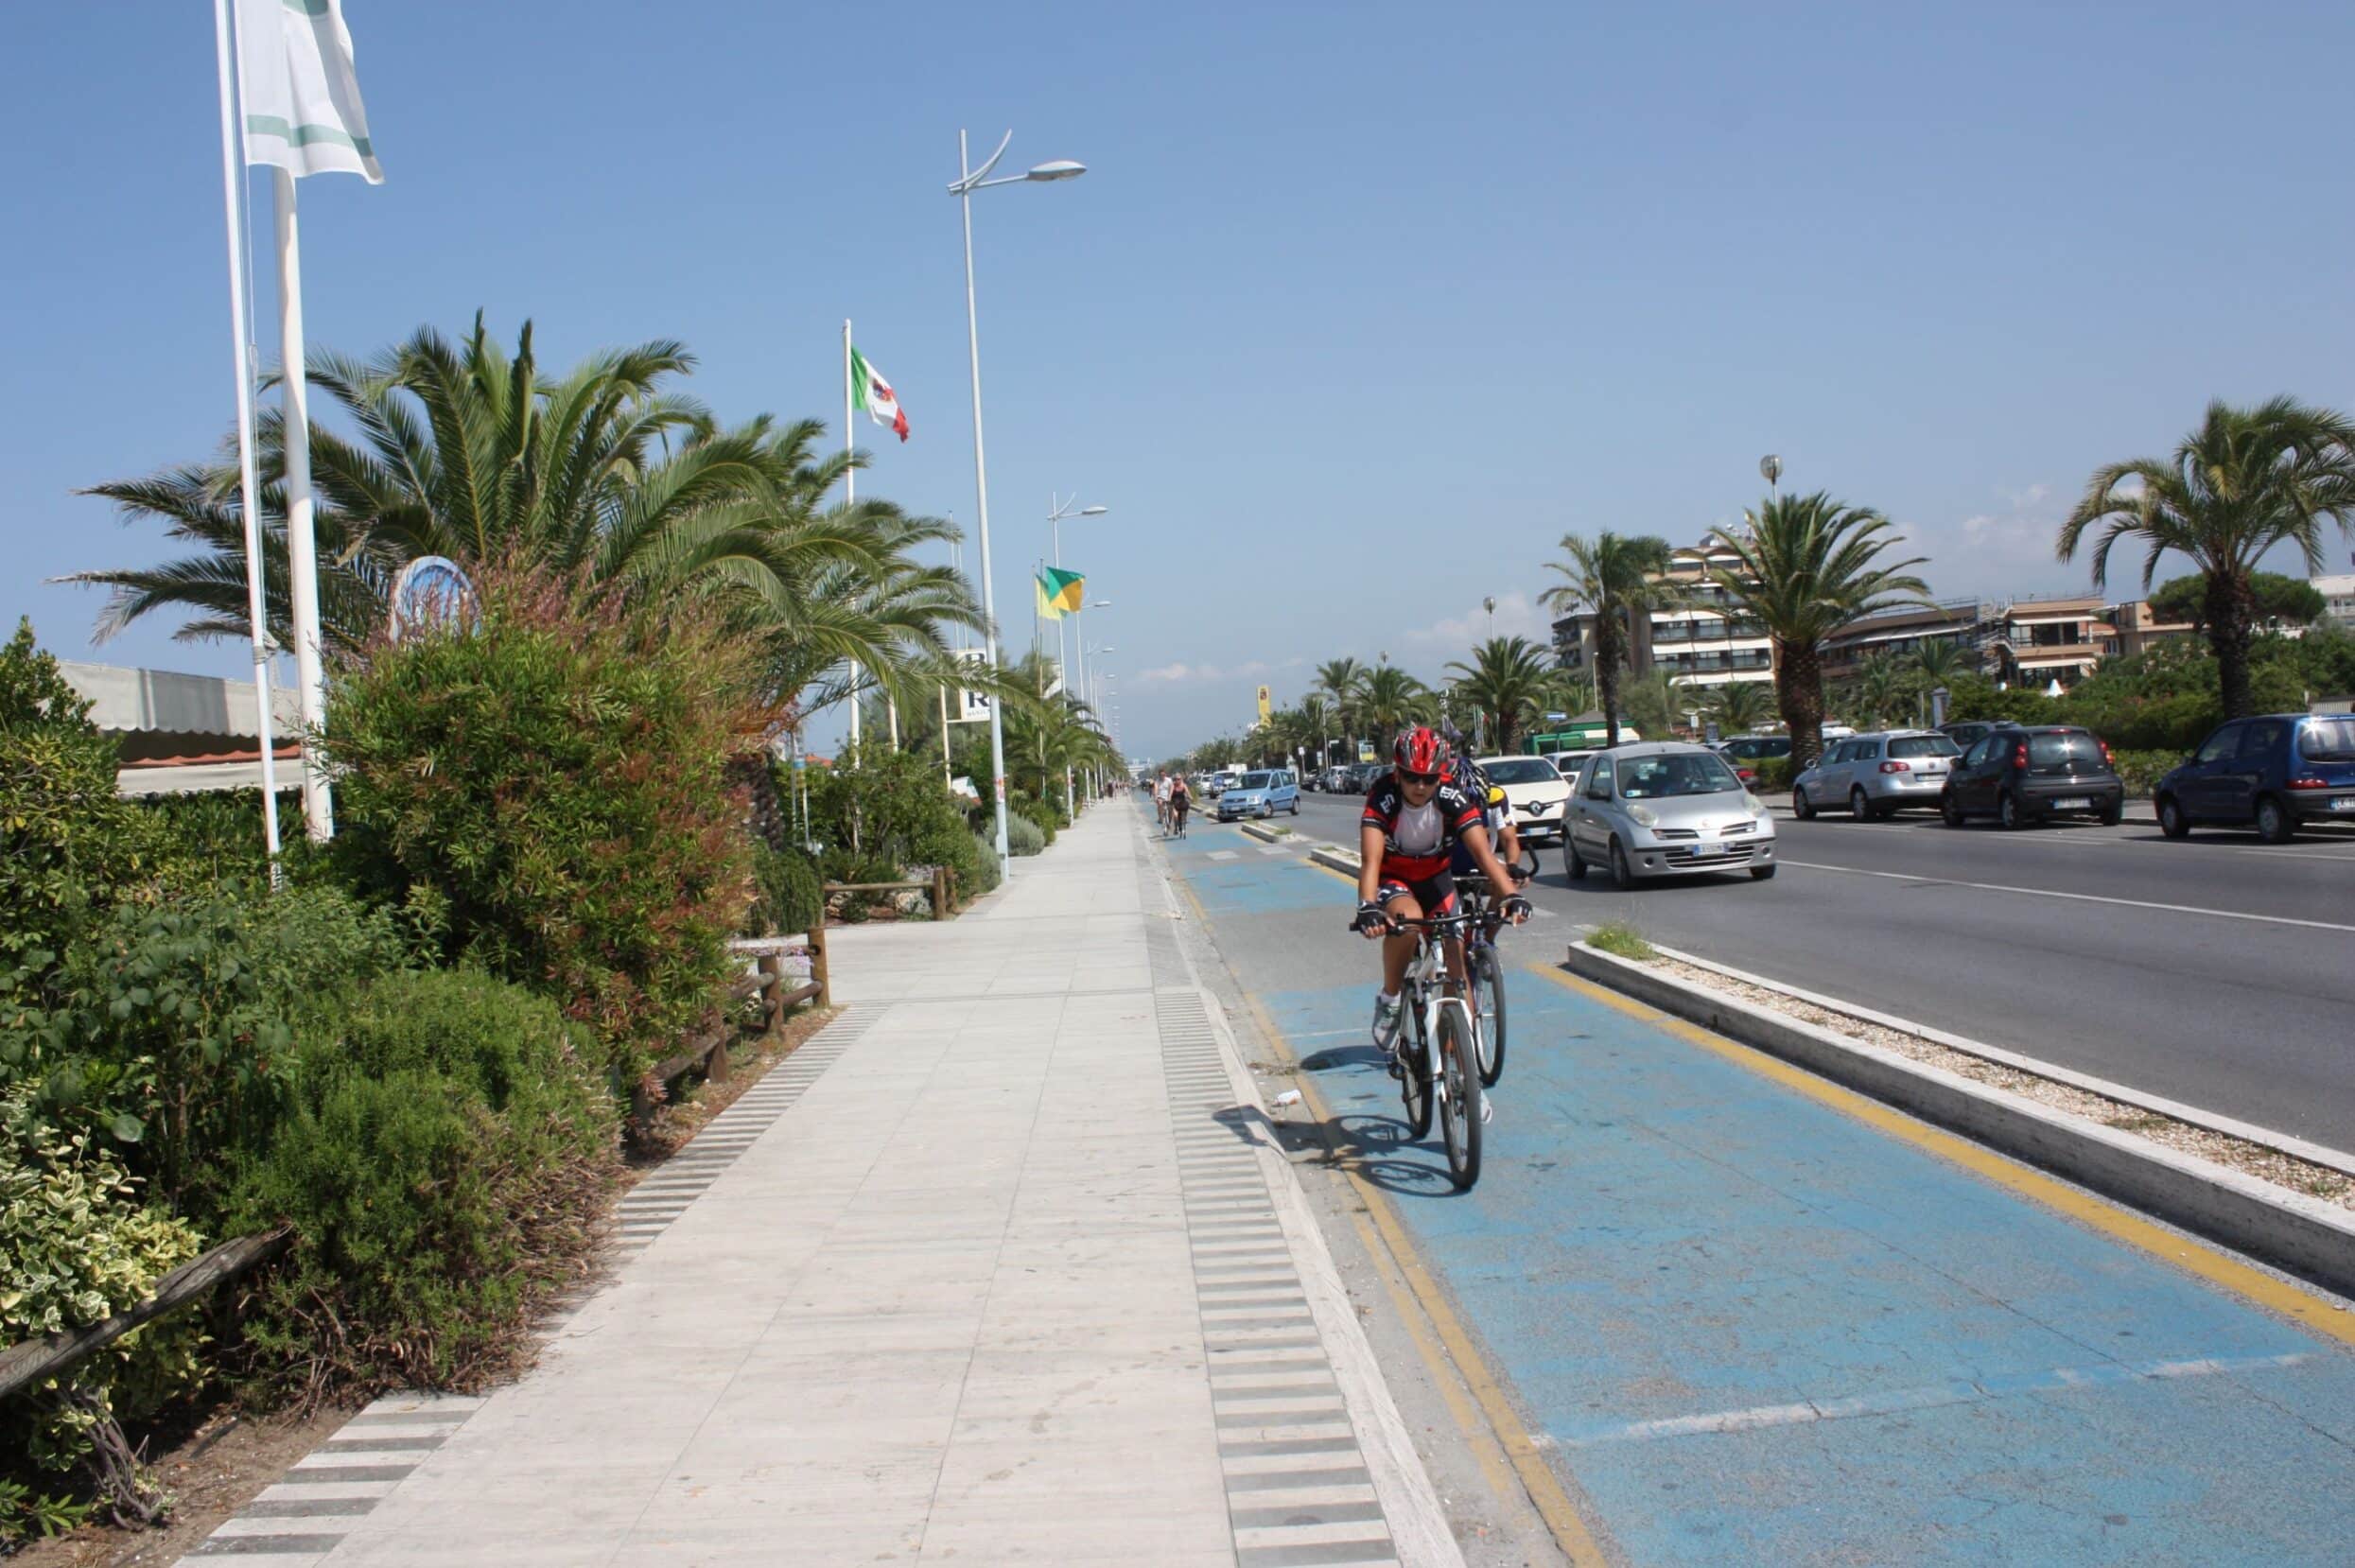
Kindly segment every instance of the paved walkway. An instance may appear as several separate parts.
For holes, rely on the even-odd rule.
[[[1148,864],[1133,811],[1097,809],[959,921],[843,930],[830,944],[842,1017],[741,1100],[624,1205],[626,1263],[554,1335],[534,1372],[484,1401],[381,1400],[199,1549],[251,1563],[580,1565],[909,1561],[1272,1565],[1460,1561],[1290,1173],[1270,1146],[1222,1017],[1184,966],[1164,878]]]

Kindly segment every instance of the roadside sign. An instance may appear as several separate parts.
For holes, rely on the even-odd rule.
[[[1272,712],[1271,688],[1265,685],[1262,685],[1257,688],[1257,706],[1260,723],[1265,724],[1269,721]]]
[[[1704,724],[1704,743],[1714,747],[1719,742],[1720,737],[1719,725],[1716,721],[1710,721]]]
[[[1376,760],[1375,749],[1369,741],[1360,740],[1358,747],[1358,761],[1362,764],[1369,764]]]
[[[991,699],[988,693],[960,687],[955,717],[951,723],[971,723],[987,721],[991,711]],[[986,649],[956,650],[954,655],[960,662],[980,666],[986,665],[987,656]]]

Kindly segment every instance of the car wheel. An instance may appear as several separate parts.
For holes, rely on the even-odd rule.
[[[1949,828],[1961,828],[1965,826],[1965,818],[1958,799],[1952,791],[1948,790],[1941,794],[1940,811],[1943,822]]]
[[[1300,808],[1297,796],[1290,805],[1290,814],[1296,817],[1300,814]]]
[[[2290,842],[2295,834],[2295,821],[2277,798],[2269,795],[2259,798],[2257,806],[2256,824],[2259,835],[2265,843],[2277,845]]]
[[[1750,868],[1750,874],[1753,880],[1771,880],[1776,873],[1777,865],[1773,863],[1754,865]]]
[[[2122,799],[2104,805],[2098,813],[2098,820],[2104,826],[2116,827],[2122,821]]]
[[[2006,830],[2015,830],[2023,825],[2016,799],[2013,793],[2007,791],[1999,795],[1997,812],[1999,826]]]
[[[1565,870],[1569,880],[1575,882],[1582,880],[1587,874],[1588,866],[1574,841],[1565,834]]]
[[[1875,814],[1867,796],[1860,787],[1852,789],[1849,804],[1852,820],[1861,823],[1871,821]]]
[[[2172,796],[2163,796],[2157,804],[2158,822],[2164,835],[2172,839],[2188,839],[2191,824],[2175,798]]]
[[[1610,846],[1610,861],[1611,872],[1614,887],[1621,891],[1631,891],[1636,885],[1635,875],[1622,845],[1614,836]]]
[[[1803,788],[1794,785],[1792,799],[1794,814],[1801,821],[1812,820],[1815,814],[1814,809],[1808,800]]]

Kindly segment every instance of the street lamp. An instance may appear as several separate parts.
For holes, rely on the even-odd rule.
[[[1779,479],[1784,467],[1780,455],[1769,454],[1760,459],[1759,471],[1768,480],[1774,497],[1779,500]]]
[[[961,200],[968,320],[968,352],[971,374],[979,543],[985,611],[986,663],[994,672],[1000,664],[990,559],[986,482],[969,198],[974,190],[1020,182],[1052,182],[1073,178],[1086,171],[1081,164],[1064,159],[1037,165],[1023,175],[988,179],[1011,140],[1010,131],[981,168],[970,167],[966,131],[959,131],[961,178],[946,189]],[[1001,704],[991,701],[989,717],[995,816],[995,844],[1003,876],[1010,875],[1005,774]]]

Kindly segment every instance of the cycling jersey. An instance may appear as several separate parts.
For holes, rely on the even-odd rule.
[[[1443,778],[1429,801],[1418,809],[1407,804],[1394,775],[1385,774],[1368,793],[1360,823],[1380,829],[1384,835],[1384,857],[1380,870],[1383,880],[1418,882],[1448,871],[1453,847],[1467,828],[1483,825],[1484,807],[1451,778]]]

